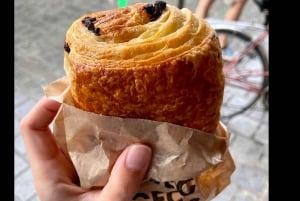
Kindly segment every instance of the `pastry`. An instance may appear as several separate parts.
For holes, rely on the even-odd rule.
[[[163,1],[157,1],[152,4],[142,3],[137,3],[124,8],[119,8],[103,11],[88,13],[73,22],[67,31],[64,47],[64,68],[70,84],[70,92],[75,102],[75,106],[83,110],[99,114],[128,118],[141,118],[172,123],[201,130],[212,134],[218,126],[220,118],[220,108],[222,103],[224,87],[224,78],[222,69],[223,63],[221,56],[221,49],[216,32],[208,23],[186,8],[180,9]]]

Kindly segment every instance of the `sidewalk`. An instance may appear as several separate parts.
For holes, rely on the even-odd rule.
[[[90,1],[76,0],[72,1],[60,0],[45,1],[31,0],[25,1],[19,0],[15,0],[15,110],[15,126],[14,139],[15,145],[14,150],[15,164],[14,168],[15,190],[15,201],[38,201],[32,181],[32,177],[19,129],[19,121],[43,95],[42,87],[65,74],[63,67],[63,48],[65,32],[73,21],[87,12],[110,9],[116,6],[113,0]],[[269,112],[261,110],[249,110],[244,114],[224,122],[231,132],[230,149],[231,153],[236,164],[236,170],[232,176],[232,183],[213,201],[268,201],[268,174],[269,170],[268,161],[268,134]],[[255,22],[262,22],[263,18],[258,9],[251,0],[248,2],[240,20]],[[209,16],[222,19],[227,8],[221,3],[224,1],[216,1]],[[186,0],[185,7],[195,10],[197,4],[197,0]],[[167,3],[177,5],[178,1],[171,0]],[[139,1],[129,0],[127,4],[132,4]],[[151,3],[155,1],[140,1]]]

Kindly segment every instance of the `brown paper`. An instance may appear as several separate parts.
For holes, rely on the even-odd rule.
[[[223,190],[230,182],[230,177],[235,168],[234,163],[228,149],[229,134],[224,125],[220,122],[215,134],[206,133],[199,130],[185,127],[165,122],[161,122],[142,119],[123,118],[101,115],[84,111],[75,107],[71,96],[69,92],[69,85],[66,78],[64,77],[55,81],[44,88],[45,95],[58,101],[63,103],[54,122],[53,132],[56,139],[64,151],[70,158],[73,163],[79,177],[81,186],[85,188],[96,187],[101,187],[105,185],[108,179],[112,166],[121,152],[129,145],[138,142],[149,144],[153,150],[153,154],[152,163],[146,178],[134,200],[179,200],[210,200]]]

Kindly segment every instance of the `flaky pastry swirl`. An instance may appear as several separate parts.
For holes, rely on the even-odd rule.
[[[181,9],[158,0],[153,4],[138,3],[124,8],[120,8],[104,11],[89,13],[74,21],[66,33],[64,60],[64,67],[70,83],[70,90],[76,106],[84,110],[105,115],[133,118],[141,118],[168,122],[202,130],[206,132],[213,132],[217,128],[220,116],[220,109],[223,97],[224,81],[222,66],[221,51],[216,32],[208,23],[186,8]]]

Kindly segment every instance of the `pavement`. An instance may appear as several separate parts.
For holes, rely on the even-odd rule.
[[[15,109],[15,115],[14,122],[15,126],[14,137],[14,182],[15,186],[14,197],[14,201],[38,201],[39,199],[36,194],[32,179],[31,169],[28,162],[26,153],[19,129],[19,123],[21,119],[43,95],[42,87],[56,79],[64,76],[63,65],[63,48],[65,33],[72,21],[80,17],[87,12],[110,9],[117,6],[116,1],[112,0],[91,1],[79,0],[74,0],[70,1],[64,0],[38,1],[40,0],[15,0],[15,76],[15,99],[14,103]],[[225,122],[231,134],[229,149],[236,164],[236,169],[231,178],[231,183],[212,201],[265,201],[269,200],[269,151],[269,113],[260,107],[261,100],[259,100],[257,109],[252,109]],[[250,22],[263,22],[263,16],[252,0],[248,1],[240,20]],[[228,6],[221,1],[216,1],[209,13],[209,17],[222,19]],[[187,0],[183,6],[195,11],[197,0]],[[152,1],[132,1],[128,0],[128,4],[132,4],[138,2],[145,2],[152,3]],[[166,2],[177,6],[178,2],[171,0]]]

